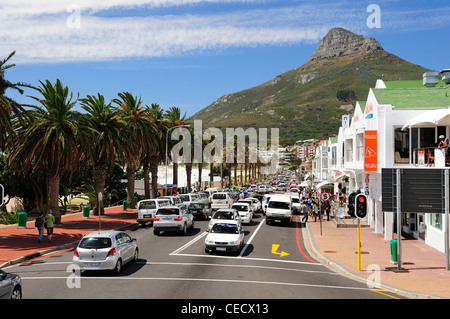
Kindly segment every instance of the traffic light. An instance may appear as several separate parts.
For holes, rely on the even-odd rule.
[[[356,197],[355,202],[356,212],[355,210],[356,217],[361,218],[365,218],[367,214],[367,197],[363,194],[358,194]]]
[[[352,217],[356,217],[355,212],[355,198],[357,195],[357,193],[351,193],[348,197],[347,204],[348,210],[348,214]]]

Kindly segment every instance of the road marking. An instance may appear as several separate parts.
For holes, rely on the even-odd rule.
[[[185,249],[203,237],[207,235],[207,232],[204,232],[193,239],[181,247],[177,249],[168,255],[176,255],[181,251]]]
[[[248,246],[249,246],[256,234],[258,232],[262,225],[265,220],[266,219],[263,219],[258,226],[255,231],[250,238],[241,251],[238,257],[238,258],[242,258],[242,257],[246,250]]]
[[[288,256],[290,254],[285,252],[284,251],[278,252],[277,251],[280,245],[278,244],[272,244],[272,251],[271,249],[272,254],[276,254],[281,256],[280,257]]]
[[[157,277],[115,277],[81,277],[82,280],[111,280],[115,281],[124,280],[143,280],[166,281],[188,281],[209,282],[234,283],[249,284],[272,285],[316,288],[333,289],[360,290],[364,290],[368,291],[379,292],[376,290],[363,287],[334,286],[326,285],[321,285],[307,284],[287,282],[267,281],[228,279],[206,278],[184,278],[170,277],[172,278],[164,277],[159,278]],[[22,280],[51,280],[60,279],[67,280],[67,276],[58,277],[21,277]]]
[[[217,255],[212,255],[190,254],[186,254],[178,253],[173,256],[192,257],[196,257],[213,258],[234,259],[248,260],[261,261],[274,262],[283,263],[304,264],[316,266],[323,266],[319,263],[313,262],[314,263],[308,262],[299,261],[291,260],[283,260],[275,259],[263,258],[249,257],[245,257],[241,258],[233,256]]]
[[[390,295],[386,293],[385,292],[384,294],[385,290],[381,290],[371,289],[371,291],[384,295],[390,297],[394,299],[400,299],[400,298]]]
[[[317,263],[307,256],[303,251],[300,244],[300,240],[298,222],[298,218],[297,216],[295,217],[296,223],[296,234],[297,246],[301,254],[308,260],[312,263]]]

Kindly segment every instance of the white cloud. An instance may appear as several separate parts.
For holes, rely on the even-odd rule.
[[[251,6],[246,5],[234,10],[226,10],[220,13],[213,12],[198,14],[155,14],[152,8],[180,6],[202,3],[262,3],[269,0],[112,0],[106,1],[78,0],[2,0],[0,14],[0,56],[5,56],[13,50],[17,51],[14,63],[50,63],[70,61],[99,61],[139,57],[152,57],[175,56],[231,47],[251,47],[263,45],[273,45],[294,44],[302,42],[318,42],[332,26],[346,27],[357,34],[365,29],[366,9],[338,3],[273,7],[266,9],[255,9]],[[407,28],[415,21],[404,18],[400,12],[394,14],[383,13],[386,22],[395,23],[402,28]],[[123,10],[141,8],[143,13],[139,16],[129,16],[131,11]],[[103,10],[116,9],[115,16],[107,16]],[[79,17],[76,10],[66,10],[72,5],[80,7]],[[437,17],[438,12],[432,12],[433,17]],[[74,27],[79,20],[80,28]]]

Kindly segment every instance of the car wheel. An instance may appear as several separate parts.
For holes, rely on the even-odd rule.
[[[183,225],[182,232],[185,236],[187,234],[187,230],[186,223]]]
[[[159,235],[160,233],[160,231],[156,230],[153,231],[154,235]]]
[[[138,258],[138,250],[136,247],[134,254],[133,261],[136,262],[137,262]]]
[[[118,260],[115,267],[113,271],[114,271],[115,274],[119,274],[121,272],[122,268],[122,263],[121,259],[118,259]]]
[[[11,295],[11,299],[22,299],[22,295],[21,288],[18,286],[16,286],[13,291]]]
[[[193,219],[190,227],[190,228],[194,228],[194,221]]]

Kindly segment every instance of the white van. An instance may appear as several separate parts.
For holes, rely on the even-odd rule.
[[[186,194],[180,194],[179,197],[181,198],[182,202],[186,204],[188,206],[191,202],[195,202],[200,200],[200,198],[199,194],[195,193],[188,193]]]
[[[156,199],[148,199],[139,201],[137,207],[137,222],[142,225],[149,222],[153,225],[154,216],[159,208],[171,205],[171,200],[164,198],[158,198]]]
[[[266,224],[270,225],[272,222],[279,223],[285,223],[289,225],[292,221],[293,215],[293,201],[291,195],[277,195],[272,196],[269,201],[267,208],[266,215]]]
[[[231,195],[227,192],[218,192],[212,194],[211,203],[212,210],[214,211],[221,208],[231,208],[233,201],[230,196]]]
[[[183,203],[181,200],[182,199],[178,196],[163,196],[158,198],[163,199],[168,199],[171,203],[171,205],[173,205],[177,206]]]

